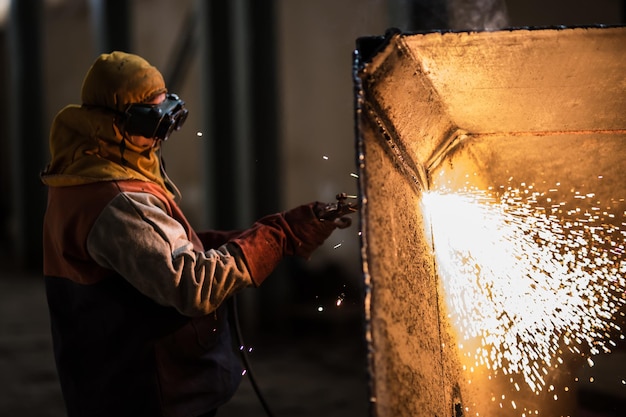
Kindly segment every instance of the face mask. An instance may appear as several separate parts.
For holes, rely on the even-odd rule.
[[[159,104],[132,104],[126,111],[124,117],[124,128],[127,133],[131,135],[136,135],[163,140],[166,140],[172,132],[181,128],[187,117],[188,111],[185,107],[185,102],[179,99],[176,94],[167,94],[165,100]]]

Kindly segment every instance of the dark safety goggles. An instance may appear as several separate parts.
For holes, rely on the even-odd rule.
[[[167,94],[165,100],[159,104],[131,104],[125,113],[124,124],[124,128],[127,133],[131,135],[137,135],[155,139],[166,140],[172,132],[181,128],[187,117],[188,111],[185,107],[185,102],[180,99],[176,94]]]

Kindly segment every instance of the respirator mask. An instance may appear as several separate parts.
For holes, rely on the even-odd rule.
[[[180,99],[176,94],[167,94],[165,100],[159,104],[134,104],[130,105],[124,114],[124,130],[131,135],[136,135],[163,140],[167,140],[172,132],[180,129],[184,123],[188,115],[188,111],[185,107],[185,102]]]

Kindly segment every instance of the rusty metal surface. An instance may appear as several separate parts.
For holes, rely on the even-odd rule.
[[[626,139],[626,53],[626,27],[598,27],[592,28],[527,29],[487,32],[439,33],[390,35],[382,49],[356,69],[357,99],[356,115],[360,180],[363,266],[369,295],[366,310],[369,333],[372,412],[376,417],[460,416],[469,411],[480,416],[566,415],[574,413],[581,396],[569,388],[576,384],[582,392],[589,387],[577,379],[591,353],[560,355],[572,363],[552,369],[555,358],[548,359],[535,391],[514,380],[517,376],[484,368],[467,349],[463,352],[464,335],[456,329],[447,300],[446,288],[439,274],[431,237],[420,207],[425,190],[442,187],[454,190],[495,190],[506,187],[543,194],[548,212],[552,198],[556,205],[572,206],[574,197],[592,196],[577,208],[590,211],[606,209],[593,206],[600,200],[618,217],[608,215],[603,227],[622,229],[626,183],[621,173],[626,157],[623,144]],[[555,351],[567,350],[560,335],[549,335]],[[558,214],[552,220],[566,222],[576,214]],[[621,304],[619,296],[609,292],[603,295]]]
[[[626,104],[626,97],[623,93],[626,68],[626,55],[624,51],[624,28],[585,28],[456,33],[404,37],[402,41],[415,64],[432,84],[442,105],[456,127],[474,133],[486,133],[531,132],[624,129],[622,111]]]
[[[438,306],[438,297],[429,245],[423,233],[423,221],[417,210],[420,195],[413,182],[404,178],[385,146],[369,129],[364,135],[364,150],[367,166],[360,179],[367,184],[367,204],[365,221],[360,229],[367,244],[365,254],[370,280],[370,296],[367,304],[370,308],[370,357],[373,379],[372,395],[375,416],[389,416],[448,415],[444,412],[448,403],[444,382]]]

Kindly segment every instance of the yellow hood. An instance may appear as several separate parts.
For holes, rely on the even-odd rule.
[[[161,74],[141,57],[121,52],[101,55],[94,63],[85,77],[82,90],[83,106],[70,105],[61,110],[54,119],[50,135],[50,148],[52,159],[42,175],[42,181],[48,186],[69,186],[104,181],[133,179],[154,182],[160,185],[172,195],[176,194],[173,184],[167,184],[161,172],[160,159],[158,155],[159,143],[153,148],[141,148],[124,139],[115,122],[120,112],[124,111],[130,104],[144,102],[156,94],[165,91],[165,85]]]
[[[83,105],[105,107],[115,111],[125,112],[130,104],[147,102],[156,95],[167,91],[164,80],[160,72],[143,58],[133,54],[116,51],[109,54],[101,54],[92,65],[86,75],[82,86],[81,97]]]
[[[155,148],[142,149],[135,146],[130,141],[125,141],[125,149],[121,147],[122,136],[114,123],[115,114],[99,108],[89,108],[71,105],[64,108],[54,119],[50,136],[50,149],[53,158],[41,177],[45,184],[53,186],[63,186],[76,185],[102,181],[134,179],[155,182],[166,188],[164,180],[161,175],[159,159]]]

